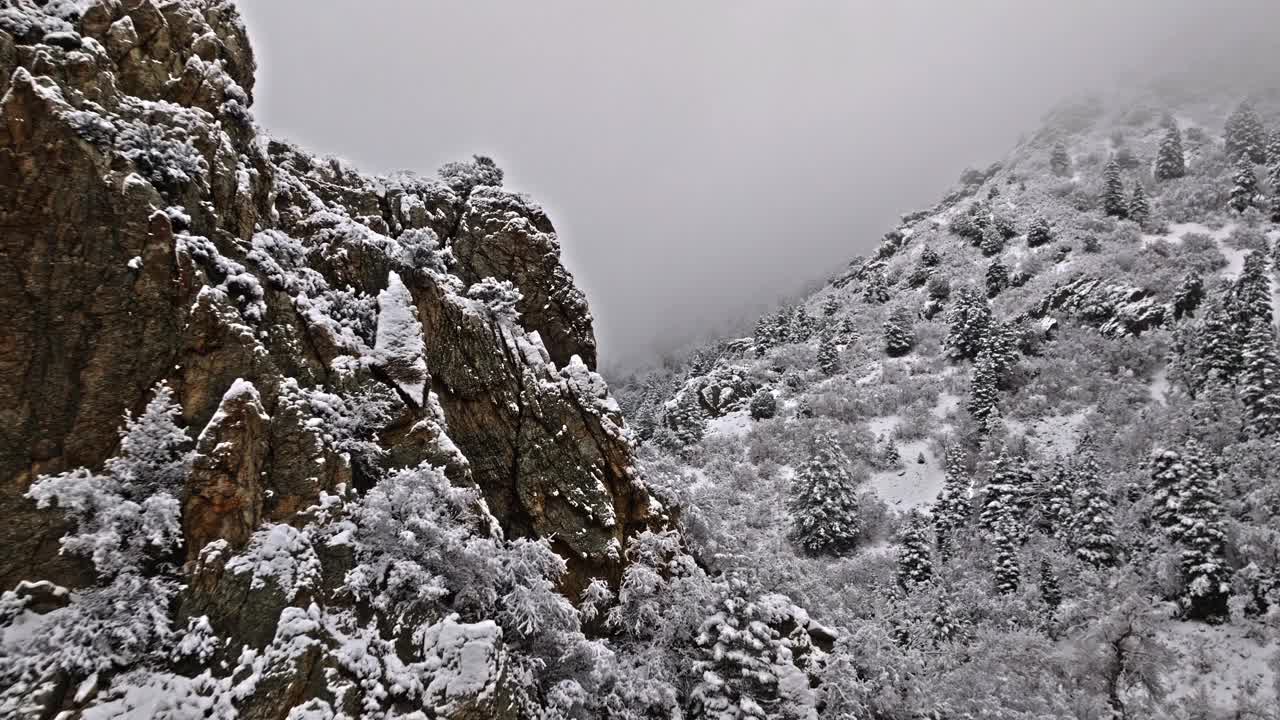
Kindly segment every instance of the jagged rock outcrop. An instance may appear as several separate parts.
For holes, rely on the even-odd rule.
[[[1082,277],[1057,285],[1029,314],[1038,319],[1047,318],[1056,313],[1069,315],[1097,326],[1102,334],[1108,337],[1137,336],[1148,330],[1163,325],[1169,314],[1168,307],[1154,298],[1151,293],[1141,288],[1108,284],[1097,278]]]
[[[303,523],[307,509],[341,489],[366,490],[392,469],[435,464],[458,486],[475,486],[506,537],[546,537],[569,564],[560,585],[573,597],[595,577],[617,583],[628,537],[664,521],[635,470],[628,432],[595,367],[596,346],[586,302],[561,264],[554,227],[531,199],[492,184],[502,177],[479,162],[458,165],[476,184],[405,174],[375,178],[260,135],[250,116],[255,59],[233,3],[217,0],[91,0],[80,4],[8,0],[0,6],[0,318],[0,545],[0,589],[42,579],[74,588],[93,580],[87,564],[58,551],[66,526],[57,510],[38,510],[24,494],[38,477],[78,467],[97,468],[118,449],[121,418],[141,410],[159,381],[172,387],[197,454],[189,483],[182,491],[182,526],[192,583],[181,603],[185,616],[205,607],[233,639],[271,639],[281,607],[248,608],[225,600],[246,595],[242,576],[213,570],[245,546],[262,523]],[[490,279],[510,284],[516,315],[468,296],[468,289]],[[401,310],[410,311],[419,349],[415,360],[382,334]],[[304,677],[285,694],[293,702],[307,698]],[[289,704],[242,715],[274,717]],[[343,561],[322,563],[341,580]],[[299,599],[284,599],[283,606],[305,610]]]

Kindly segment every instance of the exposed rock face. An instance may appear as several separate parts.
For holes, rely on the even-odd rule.
[[[433,462],[456,484],[477,486],[508,536],[547,537],[570,564],[563,586],[572,594],[595,577],[618,580],[626,538],[660,521],[635,470],[628,433],[595,368],[596,346],[586,302],[561,264],[554,229],[543,211],[527,197],[489,184],[463,188],[414,174],[375,178],[260,136],[250,117],[255,60],[234,5],[220,0],[92,0],[80,16],[71,2],[49,9],[28,0],[13,0],[0,10],[0,351],[0,544],[0,589],[41,579],[75,587],[90,580],[85,566],[57,552],[64,525],[57,511],[38,511],[23,495],[37,477],[79,466],[98,467],[117,449],[121,417],[141,410],[158,381],[171,384],[199,454],[182,499],[185,552],[194,576],[184,607],[213,607],[232,590],[199,557],[208,545],[233,555],[263,521],[291,522],[327,492],[372,484],[388,469]],[[389,314],[378,299],[393,283],[417,315],[423,359],[417,394],[405,392],[405,368],[375,351]],[[466,298],[466,287],[490,277],[511,282],[520,293],[516,323]],[[249,637],[254,621],[227,615]]]
[[[1160,327],[1170,315],[1169,308],[1152,297],[1149,292],[1140,288],[1107,284],[1096,278],[1081,277],[1057,286],[1030,314],[1037,318],[1048,318],[1054,313],[1069,314],[1097,326],[1102,334],[1109,337],[1137,336],[1153,328]]]

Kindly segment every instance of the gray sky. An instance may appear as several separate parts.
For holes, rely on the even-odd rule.
[[[871,248],[902,212],[932,204],[965,167],[997,160],[1052,104],[1071,93],[1132,79],[1171,55],[1189,67],[1249,44],[1274,48],[1277,13],[1268,0],[1221,3],[1196,0],[1002,0],[934,1],[570,0],[241,0],[259,60],[256,117],[268,129],[320,153],[338,154],[370,173],[402,169],[430,172],[448,160],[489,153],[507,172],[507,186],[530,193],[547,208],[560,233],[566,263],[589,296],[606,367],[634,366],[827,277],[853,256]]]

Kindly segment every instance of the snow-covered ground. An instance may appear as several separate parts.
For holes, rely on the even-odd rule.
[[[1167,367],[1162,366],[1154,375],[1150,384],[1149,389],[1150,396],[1153,401],[1161,404],[1165,404],[1169,388],[1168,371]]]
[[[1262,643],[1245,636],[1245,629],[1234,625],[1211,626],[1199,623],[1181,621],[1173,623],[1161,632],[1161,640],[1180,655],[1177,667],[1168,679],[1170,705],[1194,696],[1203,688],[1214,705],[1222,708],[1234,706],[1236,700],[1252,689],[1254,698],[1267,705],[1276,701],[1275,672],[1267,663],[1280,649],[1280,645],[1273,641]]]
[[[945,476],[945,469],[940,458],[934,456],[927,439],[900,442],[898,446],[904,468],[874,473],[869,480],[869,486],[891,509],[902,512],[912,509],[925,509],[933,503],[942,487]],[[875,436],[891,437],[900,419],[896,414],[867,419],[868,430]],[[925,462],[918,462],[922,456]]]
[[[752,420],[747,410],[736,410],[728,413],[721,417],[710,419],[706,425],[706,436],[715,435],[729,437],[741,437],[747,434],[751,428]]]
[[[1073,452],[1078,438],[1078,431],[1088,411],[1083,409],[1069,415],[1052,415],[1037,419],[1030,423],[1014,419],[1006,419],[1005,423],[1013,432],[1025,435],[1031,445],[1044,455],[1050,457],[1057,455],[1066,456]]]

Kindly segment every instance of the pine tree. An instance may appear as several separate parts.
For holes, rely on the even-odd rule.
[[[937,252],[931,247],[926,245],[921,251],[920,260],[920,264],[924,267],[935,267],[941,264],[941,259]]]
[[[940,556],[944,561],[949,559],[953,541],[955,534],[968,523],[970,508],[970,488],[971,482],[963,467],[963,451],[959,445],[951,444],[945,452],[945,474],[944,483],[934,507],[935,534]]]
[[[811,339],[815,330],[815,324],[812,319],[805,310],[803,306],[796,306],[793,310],[790,322],[790,331],[789,335],[793,342],[804,342]]]
[[[966,287],[960,290],[952,307],[948,312],[946,318],[949,328],[948,334],[944,340],[944,346],[952,359],[976,359],[981,350],[992,323],[991,309],[985,298],[972,288]]]
[[[1192,316],[1203,300],[1205,296],[1203,281],[1199,273],[1194,270],[1189,270],[1180,283],[1174,294],[1173,305],[1173,315],[1175,320]]]
[[[996,361],[989,350],[983,350],[975,361],[971,375],[970,399],[967,408],[981,432],[988,432],[999,415],[997,386],[999,379]]]
[[[1172,540],[1176,542],[1181,540],[1182,530],[1182,497],[1191,474],[1197,471],[1194,465],[1184,460],[1183,454],[1177,451],[1168,449],[1157,449],[1153,454],[1150,462],[1151,476],[1149,491],[1152,503],[1150,513],[1152,523],[1163,531]]]
[[[1009,283],[1009,276],[1007,267],[997,259],[989,265],[985,274],[985,285],[988,298],[993,298],[1008,287]]]
[[[1267,140],[1260,119],[1247,100],[1240,103],[1236,110],[1229,116],[1224,129],[1224,136],[1227,157],[1232,160],[1242,156],[1255,163],[1263,163],[1267,161],[1266,152]]]
[[[883,332],[884,344],[887,354],[892,357],[899,357],[908,353],[913,349],[915,342],[914,330],[909,316],[904,311],[896,311],[888,316],[883,325]]]
[[[1006,526],[996,530],[992,538],[995,552],[994,570],[996,589],[1000,594],[1012,594],[1018,590],[1020,579],[1020,568],[1017,553],[1017,542]]]
[[[997,255],[1003,251],[1005,243],[1005,237],[997,223],[992,222],[984,229],[980,246],[982,253],[987,256]]]
[[[1188,617],[1192,619],[1210,619],[1226,617],[1227,602],[1230,592],[1230,571],[1225,559],[1225,534],[1223,526],[1221,501],[1215,477],[1200,463],[1201,470],[1191,475],[1181,497],[1182,526],[1181,539],[1183,548],[1181,563],[1185,587],[1182,602]]]
[[[1091,455],[1086,454],[1081,461],[1077,473],[1078,481],[1075,504],[1076,508],[1072,523],[1072,535],[1075,554],[1081,560],[1097,568],[1108,567],[1114,564],[1116,557],[1116,538],[1114,533],[1113,506],[1103,490],[1098,475],[1098,467]]]
[[[1144,187],[1141,182],[1136,182],[1130,198],[1127,210],[1129,218],[1140,226],[1145,226],[1150,216],[1150,205]]]
[[[1074,513],[1073,500],[1075,493],[1076,479],[1074,474],[1062,460],[1058,459],[1048,476],[1041,495],[1041,508],[1040,517],[1042,526],[1051,536],[1064,540],[1069,537]]]
[[[1229,299],[1233,317],[1241,342],[1247,329],[1256,319],[1270,324],[1274,322],[1271,298],[1270,280],[1268,276],[1268,260],[1264,251],[1252,251],[1245,256],[1241,273],[1232,286]]]
[[[1272,131],[1267,135],[1266,154],[1266,163],[1270,164],[1271,169],[1269,176],[1274,188],[1278,179],[1280,179],[1280,128]]]
[[[841,321],[838,327],[837,336],[845,341],[846,344],[851,344],[861,338],[851,317],[844,317]]]
[[[914,585],[928,582],[932,579],[933,567],[929,544],[925,536],[923,521],[919,515],[913,512],[908,518],[905,527],[900,536],[897,557],[897,567],[896,578],[899,585],[905,589],[909,589]]]
[[[1116,158],[1112,157],[1104,168],[1104,188],[1102,202],[1104,211],[1106,215],[1124,219],[1127,215],[1127,204],[1124,191],[1124,186],[1121,176],[1121,168]]]
[[[763,420],[775,417],[777,412],[777,402],[775,397],[771,391],[766,388],[760,388],[752,397],[749,404],[749,412],[752,418],[756,420]]]
[[[1155,179],[1163,181],[1184,177],[1186,173],[1185,155],[1182,144],[1180,131],[1175,126],[1168,129],[1159,147],[1154,172]]]
[[[1039,571],[1039,588],[1042,600],[1052,613],[1061,606],[1062,597],[1057,575],[1048,559],[1041,559]]]
[[[1036,217],[1031,223],[1028,228],[1027,237],[1027,246],[1034,247],[1045,245],[1053,241],[1053,234],[1051,226],[1047,219],[1043,217]]]
[[[881,304],[888,301],[890,296],[886,277],[882,269],[877,268],[868,273],[863,290],[863,297],[865,302],[873,304]]]
[[[849,470],[847,459],[833,435],[824,435],[817,440],[813,455],[799,470],[794,483],[789,507],[792,517],[792,539],[807,553],[817,555],[841,555],[854,549],[862,530],[862,523],[854,479]]]
[[[1243,212],[1254,204],[1258,192],[1257,181],[1252,162],[1247,154],[1241,154],[1237,162],[1233,180],[1234,184],[1230,194],[1229,206],[1238,212]]]
[[[840,369],[840,359],[835,340],[834,333],[824,333],[820,338],[817,355],[817,363],[821,371],[826,375],[831,376],[838,373]]]
[[[1006,387],[1010,372],[1016,363],[1018,354],[1015,330],[1008,322],[993,322],[983,342],[983,349],[990,357],[995,378],[997,389]]]
[[[1063,142],[1060,140],[1055,143],[1052,149],[1050,157],[1050,168],[1054,175],[1062,177],[1067,176],[1070,172],[1071,161],[1066,148]]]
[[[1010,456],[1003,448],[993,465],[991,477],[983,492],[981,508],[979,515],[979,527],[989,533],[997,533],[1003,526],[1016,527],[1026,522],[1024,510],[1030,499],[1029,477],[1023,462]]]
[[[1265,437],[1280,434],[1280,358],[1277,354],[1277,340],[1274,326],[1262,318],[1257,318],[1248,327],[1243,345],[1243,366],[1240,378],[1240,395],[1244,404],[1250,431],[1256,435]]]
[[[770,348],[775,347],[778,343],[778,337],[773,319],[770,315],[762,315],[757,321],[753,335],[754,347],[758,356],[763,356]]]
[[[683,446],[689,446],[701,441],[705,433],[706,416],[696,396],[696,392],[688,391],[681,394],[672,408],[668,410],[666,417],[666,424],[672,431],[677,441]]]
[[[1234,381],[1240,371],[1242,350],[1237,322],[1238,314],[1229,299],[1218,299],[1208,309],[1200,325],[1199,340],[1201,345],[1192,366],[1198,384],[1202,385],[1215,378],[1229,383]]]
[[[901,468],[902,462],[901,454],[897,444],[891,436],[885,436],[883,441],[880,453],[884,466],[891,469]]]

